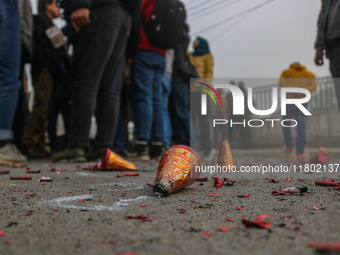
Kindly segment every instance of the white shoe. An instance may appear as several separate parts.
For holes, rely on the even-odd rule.
[[[16,148],[17,147],[9,142],[4,145],[4,146],[0,148],[0,164],[6,165],[9,166],[14,166],[19,167],[26,166],[27,164],[27,158]]]

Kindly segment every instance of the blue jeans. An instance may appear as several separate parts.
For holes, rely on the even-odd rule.
[[[190,109],[190,91],[189,84],[183,82],[181,78],[174,76],[172,82],[172,90],[171,94],[172,106],[172,113],[171,115],[172,119],[173,135],[173,139],[176,144],[181,144],[192,147],[192,148],[196,149],[197,145],[196,146],[196,141],[194,129],[191,118]]]
[[[19,78],[20,62],[20,24],[17,0],[0,0],[0,140],[8,140],[13,138],[12,126],[18,99],[18,94],[20,86]]]
[[[163,96],[163,105],[164,125],[164,136],[163,141],[166,148],[166,149],[170,148],[172,134],[171,123],[169,115],[168,106],[169,97],[171,92],[171,82],[172,78],[170,73],[166,72],[165,72],[162,80],[163,90],[164,91]]]
[[[306,126],[307,116],[302,113],[295,105],[287,105],[286,114],[283,118],[284,119],[295,119],[298,123],[296,127],[297,129],[297,143],[296,150],[297,154],[303,154],[306,141]],[[287,148],[292,148],[293,146],[293,142],[292,138],[291,129],[290,127],[283,127],[283,132],[285,144]],[[292,120],[290,123],[286,122],[285,121],[285,125],[293,125]],[[307,104],[303,104],[304,105],[307,109]]]
[[[149,51],[137,51],[132,65],[133,87],[133,91],[134,97],[133,101],[136,121],[136,143],[140,142],[144,143],[150,141],[151,134],[152,132],[153,141],[162,143],[164,135],[163,97],[162,79],[165,71],[165,56],[155,52]]]

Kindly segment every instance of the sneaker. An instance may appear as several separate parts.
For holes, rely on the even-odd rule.
[[[80,163],[81,162],[86,162],[84,148],[80,147],[75,147],[71,148],[68,148],[60,152],[53,155],[52,158],[53,161],[67,161]]]
[[[5,142],[0,149],[0,164],[3,164],[9,166],[14,166],[19,167],[26,166],[27,164],[27,158],[23,155],[21,153],[16,147],[16,146],[9,142]]]
[[[85,156],[88,161],[91,161],[100,160],[103,156],[106,151],[107,147],[97,147],[92,150],[88,152],[87,152]]]

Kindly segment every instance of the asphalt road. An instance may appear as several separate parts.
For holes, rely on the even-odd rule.
[[[216,188],[210,174],[207,182],[197,182],[187,188],[165,198],[155,198],[151,187],[145,184],[154,182],[158,162],[137,164],[137,168],[142,169],[137,177],[117,178],[118,172],[95,172],[83,170],[76,164],[52,164],[47,161],[32,161],[28,164],[30,169],[42,171],[40,173],[30,174],[25,173],[26,168],[16,168],[0,167],[0,171],[9,170],[8,174],[0,175],[1,204],[0,209],[0,255],[23,254],[117,254],[129,252],[137,254],[306,254],[315,254],[315,249],[307,246],[310,241],[340,241],[340,200],[339,191],[329,187],[316,186],[314,182],[323,178],[331,178],[339,182],[340,174],[323,175],[305,174],[303,182],[293,173],[276,175],[270,174],[220,174],[219,177],[227,177],[235,181],[234,185]],[[251,220],[262,214],[267,214],[272,225],[269,229],[257,228],[247,228],[241,222],[242,217]],[[272,196],[271,191],[293,186],[297,187],[308,186],[309,191],[303,195],[279,196]],[[236,164],[258,165],[267,160],[248,157],[237,159]],[[9,180],[16,176],[31,176],[32,180]],[[54,181],[41,183],[37,181],[43,176],[51,177]],[[143,222],[139,219],[130,219],[126,217],[143,215],[147,217]],[[268,182],[265,178],[278,179],[278,183]],[[226,226],[230,226],[227,232],[218,231]],[[250,194],[248,198],[236,196]],[[225,221],[231,217],[234,221]],[[292,182],[285,182],[288,177]]]

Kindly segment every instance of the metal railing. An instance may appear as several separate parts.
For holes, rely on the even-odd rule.
[[[309,103],[308,108],[311,112],[320,111],[330,110],[337,107],[337,103],[335,95],[333,81],[332,77],[329,76],[317,78],[317,89],[312,93],[312,97]],[[259,87],[253,87],[253,98],[254,104],[256,109],[262,110],[269,109],[272,105],[272,88],[276,87],[276,88],[280,87],[278,83]],[[274,115],[279,114],[280,112],[280,101],[279,105]]]

